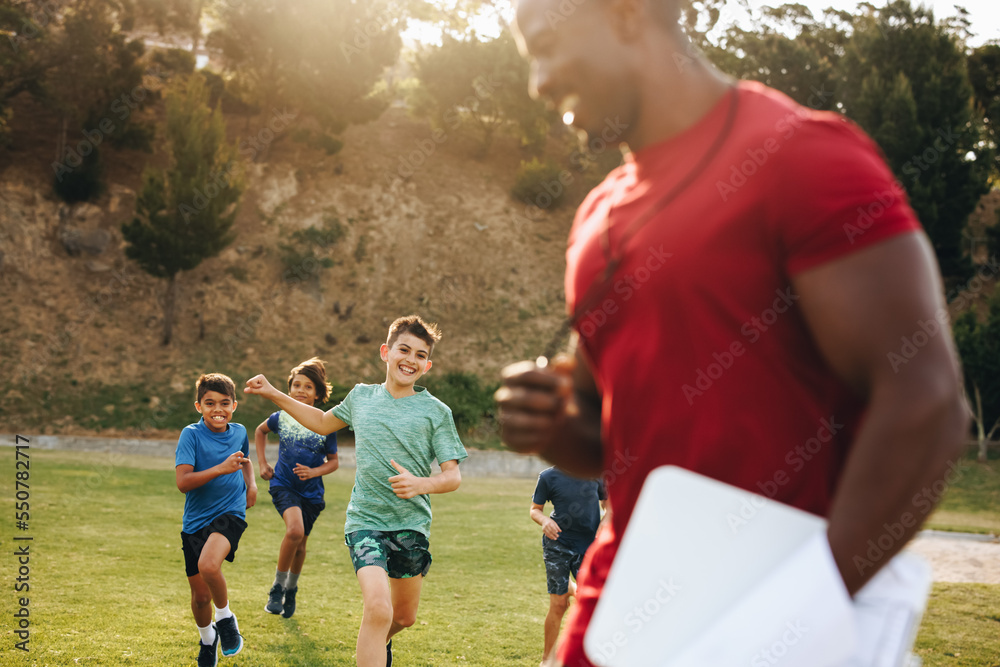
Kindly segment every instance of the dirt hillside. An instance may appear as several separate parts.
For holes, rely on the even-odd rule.
[[[185,392],[201,371],[222,370],[244,376],[257,371],[283,375],[294,364],[315,354],[329,361],[332,379],[346,385],[380,378],[378,347],[392,318],[413,311],[441,324],[445,337],[435,353],[435,372],[470,371],[492,381],[503,364],[539,354],[562,320],[563,249],[574,206],[530,214],[508,194],[522,154],[512,140],[501,138],[486,158],[475,161],[469,138],[456,133],[433,136],[430,126],[393,107],[374,123],[347,129],[342,152],[333,156],[289,136],[295,125],[269,142],[267,162],[245,161],[248,185],[235,227],[237,238],[221,255],[180,276],[180,293],[173,344],[161,347],[163,282],[147,275],[125,257],[120,225],[132,217],[144,162],[163,163],[162,145],[154,156],[124,152],[105,155],[109,187],[96,202],[66,206],[51,193],[49,161],[53,120],[36,108],[34,135],[15,140],[11,162],[0,165],[0,304],[5,315],[0,330],[0,352],[6,362],[0,368],[0,427],[13,431],[36,398],[46,401],[74,386],[87,393],[111,385],[144,385],[154,406],[163,392]],[[293,266],[291,281],[281,248],[296,229],[337,225],[343,233],[333,246],[316,252],[334,262],[333,267]],[[234,141],[268,138],[263,120],[228,122]],[[86,431],[67,419],[54,418],[39,426],[50,432]]]

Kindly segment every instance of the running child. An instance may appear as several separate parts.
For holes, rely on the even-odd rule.
[[[198,667],[216,667],[220,642],[223,656],[236,656],[244,646],[235,614],[229,608],[228,585],[221,571],[222,560],[233,561],[242,535],[246,528],[246,510],[255,505],[257,493],[246,430],[242,425],[230,422],[237,405],[234,382],[227,376],[217,373],[203,374],[197,380],[195,409],[203,416],[198,422],[184,428],[178,440],[175,463],[176,485],[186,495],[181,536],[186,572],[191,592],[191,607],[200,635]],[[213,624],[211,605],[214,601],[215,619]]]
[[[351,425],[355,433],[357,465],[355,484],[347,511],[345,537],[363,596],[364,611],[357,643],[358,667],[392,665],[392,637],[415,622],[423,580],[431,564],[428,538],[432,514],[428,494],[454,492],[460,484],[459,464],[467,455],[456,431],[451,409],[415,382],[431,368],[431,352],[442,335],[435,326],[414,315],[395,320],[390,326],[387,341],[380,349],[380,357],[386,364],[386,382],[377,385],[357,384],[341,403],[327,412],[302,404],[272,387],[262,374],[248,380],[245,393],[262,395],[293,415],[303,426],[323,435]],[[440,473],[432,474],[431,463],[436,459],[440,464]]]
[[[286,412],[279,410],[259,425],[255,432],[255,445],[262,479],[270,481],[269,490],[274,505],[287,527],[279,549],[275,579],[269,593],[265,611],[290,618],[295,611],[298,582],[306,555],[306,543],[316,520],[325,507],[323,476],[338,469],[337,434],[322,436],[304,427]],[[331,388],[327,381],[324,363],[315,356],[293,368],[288,377],[289,396],[305,405],[320,406],[328,400]],[[267,462],[265,449],[268,432],[279,435],[279,451],[276,465],[273,469]]]

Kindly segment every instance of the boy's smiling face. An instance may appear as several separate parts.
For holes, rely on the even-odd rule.
[[[209,390],[203,395],[200,402],[195,403],[196,410],[201,413],[208,428],[215,432],[223,432],[227,429],[228,425],[237,406],[237,402],[226,394]]]
[[[430,360],[430,346],[424,341],[410,333],[402,333],[396,338],[391,348],[384,343],[381,347],[380,354],[382,359],[387,365],[387,373],[386,382],[401,387],[412,387],[416,380],[429,370],[432,364]]]

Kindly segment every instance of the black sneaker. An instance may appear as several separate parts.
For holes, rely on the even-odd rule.
[[[282,616],[287,619],[293,615],[295,610],[295,599],[297,591],[297,587],[284,590],[284,600],[282,612]]]
[[[265,611],[272,614],[280,614],[282,611],[282,597],[284,593],[284,590],[280,584],[275,583],[269,592],[269,596],[268,601],[265,607]]]
[[[239,632],[238,626],[235,614],[228,618],[216,621],[216,625],[221,644],[222,654],[227,657],[237,655],[243,648],[244,644],[242,636]]]
[[[203,643],[199,642],[200,649],[197,664],[198,667],[216,667],[218,662],[218,648],[220,640],[218,630],[215,639],[211,645],[207,645]]]
[[[391,667],[393,658],[392,651],[392,642],[390,639],[386,646],[387,658],[386,667]]]

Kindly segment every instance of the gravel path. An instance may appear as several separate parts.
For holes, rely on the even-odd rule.
[[[990,536],[940,532],[927,530],[920,533],[907,547],[925,558],[932,564],[935,582],[974,583],[1000,584],[1000,542],[997,537]]]

